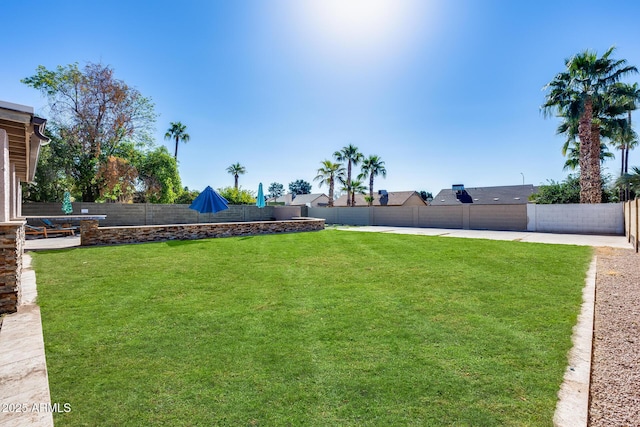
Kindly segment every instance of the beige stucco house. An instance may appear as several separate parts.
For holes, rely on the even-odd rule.
[[[372,206],[426,206],[425,202],[421,197],[419,193],[415,191],[406,191],[388,192],[384,190],[381,190],[374,194],[374,198]],[[365,195],[357,194],[355,196],[355,206],[367,207],[368,204],[365,199]],[[347,196],[344,195],[334,201],[334,207],[343,207],[347,206]]]
[[[21,207],[22,203],[21,182],[30,182],[34,179],[40,148],[50,141],[44,134],[45,120],[34,115],[33,108],[27,106],[0,101],[0,262],[3,266],[0,270],[0,314],[16,312],[21,299],[20,280],[22,269],[22,259],[26,220],[22,219]]]

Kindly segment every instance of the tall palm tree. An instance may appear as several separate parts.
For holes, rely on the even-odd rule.
[[[234,186],[237,191],[238,189],[238,183],[239,175],[247,173],[246,172],[246,168],[239,163],[236,163],[231,165],[226,169],[228,173],[229,173],[234,176]]]
[[[375,155],[371,155],[362,161],[361,172],[358,177],[360,179],[364,179],[369,178],[369,197],[372,202],[373,199],[374,177],[379,175],[385,178],[387,172],[385,166],[384,167],[385,162],[381,160],[380,156]]]
[[[314,181],[320,180],[319,187],[325,184],[329,186],[329,201],[328,206],[333,208],[334,200],[334,195],[335,179],[344,175],[345,170],[341,163],[335,163],[330,160],[325,160],[321,163],[321,167],[317,171],[317,175],[314,179]]]
[[[636,67],[626,65],[626,60],[615,60],[610,57],[615,48],[611,47],[599,59],[596,53],[587,50],[565,60],[566,71],[560,73],[545,87],[549,92],[542,107],[545,114],[549,115],[557,111],[560,116],[578,121],[578,134],[580,142],[580,203],[600,203],[602,195],[600,165],[600,124],[598,115],[594,115],[594,105],[599,109],[604,110],[606,92],[623,77],[633,72],[637,72]]]
[[[363,154],[358,151],[358,148],[351,144],[350,145],[343,147],[340,151],[336,151],[333,156],[337,161],[342,162],[347,162],[347,174],[345,183],[346,187],[346,190],[348,194],[352,193],[351,189],[351,185],[352,167],[360,163],[363,158]],[[348,196],[347,201],[347,206],[352,206],[351,202]]]
[[[563,153],[567,158],[563,170],[576,170],[579,166],[579,155],[580,149],[578,141],[574,141],[572,146],[567,146]],[[614,158],[614,154],[610,152],[606,144],[601,142],[600,159],[602,165],[606,160]]]
[[[628,173],[628,163],[629,151],[634,148],[638,143],[637,134],[633,131],[632,124],[632,117],[631,112],[637,109],[640,102],[640,88],[637,83],[632,84],[620,83],[616,83],[612,88],[610,92],[611,97],[616,108],[615,113],[619,114],[623,113],[626,117],[618,122],[617,132],[614,132],[615,135],[614,142],[622,152],[622,162],[621,175]]]
[[[170,122],[170,127],[167,131],[164,136],[165,140],[175,139],[175,151],[174,158],[177,160],[179,141],[186,143],[190,140],[190,136],[186,132],[186,125],[184,125],[180,122]]]

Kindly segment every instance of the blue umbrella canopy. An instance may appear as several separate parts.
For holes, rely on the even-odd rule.
[[[228,209],[228,201],[209,186],[207,186],[192,203],[189,207],[201,213],[215,213],[223,210]]]
[[[265,198],[264,195],[263,191],[263,187],[262,183],[259,183],[257,198],[256,205],[260,208],[262,208],[266,206]]]

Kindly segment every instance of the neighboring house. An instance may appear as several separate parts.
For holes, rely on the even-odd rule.
[[[329,201],[329,197],[323,193],[309,194],[296,195],[294,199],[293,194],[289,193],[284,195],[277,198],[269,198],[266,203],[274,203],[283,204],[287,206],[299,206],[322,207],[327,206]]]
[[[290,205],[292,201],[292,194],[290,193],[276,198],[268,198],[266,201],[267,204],[272,203],[288,205]]]
[[[426,204],[417,191],[408,191],[388,192],[385,190],[380,190],[374,194],[373,206],[425,206]],[[355,207],[366,207],[368,204],[365,199],[365,195],[355,194]],[[347,206],[347,196],[344,195],[334,201],[334,207],[343,207]]]
[[[529,196],[537,192],[538,188],[532,185],[497,186],[495,187],[468,187],[466,188],[462,185],[455,185],[450,189],[442,189],[433,199],[431,205],[435,206],[458,205],[464,203],[485,204],[527,204]]]
[[[290,205],[297,206],[322,207],[328,206],[329,201],[329,197],[323,193],[315,194],[308,194],[296,195],[294,199],[291,201]]]

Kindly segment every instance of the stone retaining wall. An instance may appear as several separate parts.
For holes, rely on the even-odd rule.
[[[20,280],[22,269],[22,259],[24,239],[24,222],[0,224],[0,314],[9,313],[15,313],[21,301],[21,291]]]
[[[107,245],[175,240],[192,240],[210,238],[240,236],[280,233],[313,231],[324,230],[325,219],[307,218],[285,221],[267,221],[220,223],[160,225],[139,226],[99,227],[97,220],[81,221],[81,246]]]

